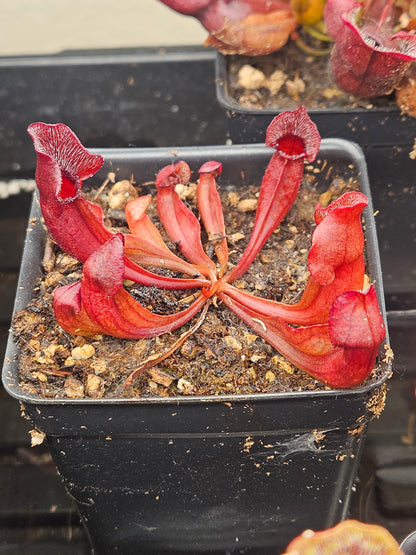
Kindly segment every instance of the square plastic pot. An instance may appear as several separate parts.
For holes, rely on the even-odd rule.
[[[413,139],[416,135],[416,119],[402,114],[397,105],[393,104],[385,107],[324,108],[308,108],[308,114],[316,124],[323,138],[339,137],[356,142],[363,148],[390,145],[405,145],[413,143]],[[226,111],[228,118],[228,135],[233,143],[240,144],[264,142],[266,128],[274,116],[284,109],[246,108],[239,104],[231,95],[229,84],[229,66],[231,57],[218,53],[216,60],[216,88],[217,98],[220,104]],[[367,104],[371,104],[370,98]]]
[[[8,392],[20,401],[33,426],[45,434],[52,454],[69,494],[74,498],[96,554],[141,553],[237,553],[264,554],[281,553],[292,538],[307,528],[324,529],[346,517],[369,421],[373,415],[371,408],[384,395],[385,383],[391,371],[389,363],[382,363],[378,377],[353,390],[333,390],[240,396],[115,399],[43,399],[27,393],[19,386],[18,349],[10,335],[3,372],[3,382]],[[259,182],[272,152],[261,145],[226,147],[112,150],[101,151],[106,161],[99,180],[111,169],[120,178],[134,176],[137,182],[151,180],[162,166],[179,159],[185,159],[194,171],[206,160],[216,159],[224,163],[221,186],[243,180],[248,183]],[[380,304],[384,312],[383,289],[372,205],[363,154],[357,145],[341,140],[323,140],[320,156],[349,176],[355,175],[370,202],[365,212],[366,249],[371,280],[375,282]],[[40,269],[44,233],[35,196],[24,253],[15,310],[23,309],[31,297]],[[322,171],[316,178],[323,191],[328,185]]]

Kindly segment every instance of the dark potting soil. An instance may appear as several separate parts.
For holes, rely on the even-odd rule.
[[[375,107],[396,106],[394,94],[386,96],[368,99],[355,97],[340,90],[332,80],[329,68],[329,54],[320,56],[305,54],[294,41],[290,41],[281,50],[266,56],[226,56],[227,76],[227,88],[230,99],[246,109],[258,109],[279,110],[294,109],[303,104],[307,109],[356,108],[362,108],[370,110]]]
[[[43,277],[29,306],[14,317],[13,331],[22,353],[20,363],[22,387],[25,391],[45,397],[98,398],[236,394],[268,393],[325,389],[324,385],[295,367],[219,302],[211,304],[202,325],[170,356],[154,367],[138,376],[128,389],[124,382],[131,372],[152,355],[165,352],[183,332],[194,324],[198,317],[179,330],[152,339],[126,340],[103,336],[88,337],[72,336],[62,330],[55,320],[52,307],[53,293],[56,287],[81,279],[81,264],[62,252],[49,240],[46,245]],[[358,188],[355,178],[344,179],[319,159],[313,166],[307,166],[298,199],[280,226],[272,235],[246,274],[233,285],[260,296],[286,302],[294,302],[299,298],[308,279],[307,258],[314,226],[313,212],[317,202],[325,206],[345,191]],[[243,189],[231,186],[224,187],[220,185],[230,254],[230,264],[236,264],[248,240],[253,223],[258,192],[258,184]],[[147,308],[159,313],[170,313],[187,307],[187,303],[178,301],[190,295],[192,291],[168,291],[126,283],[131,294]],[[106,224],[114,230],[127,232],[123,210],[109,210],[108,204],[112,186],[108,185],[99,191],[83,189],[85,196],[101,205],[106,215]],[[323,193],[317,192],[315,175],[323,170],[332,178],[329,189]],[[183,188],[182,194],[189,206],[195,209],[195,183]],[[155,191],[147,184],[133,184],[139,195]],[[159,226],[153,202],[147,214]]]

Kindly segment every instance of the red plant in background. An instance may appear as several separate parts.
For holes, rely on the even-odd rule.
[[[175,243],[187,262],[168,249],[158,231],[145,212],[150,196],[138,197],[126,206],[126,218],[131,234],[111,233],[104,225],[101,209],[81,197],[81,181],[99,168],[103,160],[85,150],[70,130],[63,125],[32,124],[29,128],[38,156],[36,176],[45,222],[58,245],[84,263],[81,281],[56,289],[54,299],[55,316],[68,333],[86,335],[105,334],[132,339],[155,336],[179,328],[203,309],[198,326],[213,300],[221,301],[274,347],[306,372],[332,387],[353,387],[362,382],[373,369],[380,344],[386,334],[373,286],[362,292],[364,281],[364,240],[361,224],[361,213],[368,200],[359,192],[346,193],[327,208],[316,207],[315,216],[316,226],[308,261],[311,276],[300,301],[290,305],[256,297],[234,287],[232,282],[245,273],[267,240],[285,216],[296,198],[303,175],[304,160],[313,161],[319,151],[320,137],[304,107],[283,113],[273,120],[267,129],[266,144],[275,149],[262,180],[253,230],[246,248],[237,264],[229,269],[229,256],[222,208],[215,181],[222,168],[219,162],[211,161],[201,165],[197,192],[197,203],[200,216],[216,256],[216,262],[207,255],[201,242],[201,227],[198,219],[179,197],[175,186],[189,181],[191,173],[188,164],[183,161],[167,166],[160,171],[156,179],[158,215],[170,240]],[[122,285],[125,278],[147,285],[168,289],[197,289],[197,293],[184,299],[191,304],[183,310],[163,315],[152,312],[136,301]],[[191,277],[174,278],[147,270],[143,266],[173,270]],[[149,366],[145,363],[126,380],[129,386],[136,374]]]
[[[216,48],[224,54],[264,55],[280,49],[288,40],[292,31],[297,27],[298,22],[290,6],[290,0],[159,0],[177,12],[197,18],[200,22],[210,33],[205,44]]]
[[[329,529],[317,532],[308,529],[292,541],[287,548],[284,555],[335,555],[346,553],[350,555],[403,555],[398,543],[386,528],[378,525],[363,523],[352,519],[346,520]]]
[[[324,18],[327,31],[334,41],[330,64],[333,77],[338,86],[346,92],[363,97],[372,97],[385,95],[392,92],[409,65],[416,60],[416,36],[412,33],[402,31],[394,33],[393,1],[380,0],[368,0],[365,5],[354,0],[327,0],[324,10]]]

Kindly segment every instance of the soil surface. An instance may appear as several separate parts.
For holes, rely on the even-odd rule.
[[[280,50],[270,55],[253,57],[241,56],[226,56],[227,77],[226,90],[231,100],[248,109],[294,109],[303,104],[307,109],[336,108],[362,108],[370,110],[377,106],[397,106],[394,94],[371,99],[359,98],[341,91],[332,80],[329,69],[329,54],[320,56],[309,55],[300,49],[295,42],[291,41]]]
[[[187,325],[174,332],[148,340],[125,340],[102,336],[90,338],[72,336],[62,330],[54,318],[52,306],[53,292],[57,286],[78,280],[81,275],[81,264],[62,252],[49,240],[45,247],[44,274],[31,305],[14,317],[13,332],[22,352],[20,363],[22,387],[28,392],[47,397],[66,397],[77,398],[198,395],[244,394],[326,389],[324,385],[293,366],[224,306],[212,303],[200,328],[183,343],[179,349],[157,366],[143,373],[134,380],[132,387],[125,388],[125,380],[141,363],[154,354],[165,352],[183,332],[195,323],[197,316]],[[308,278],[307,257],[314,225],[313,214],[316,202],[327,205],[346,190],[358,188],[354,177],[343,178],[326,166],[325,159],[307,167],[298,199],[280,226],[273,234],[247,273],[233,285],[260,296],[292,303],[299,298]],[[245,190],[235,187],[220,188],[223,205],[232,265],[239,259],[248,240],[253,223],[259,187],[254,185]],[[159,313],[171,313],[188,305],[177,302],[193,292],[188,291],[168,292],[135,284],[128,287],[132,295],[146,307]],[[105,212],[107,226],[126,232],[123,210],[109,209],[111,185],[106,185],[100,191],[83,189],[86,197],[100,204]],[[323,193],[316,189],[316,174],[322,171],[331,175],[329,188]],[[189,206],[195,209],[195,183],[181,191]],[[146,194],[150,191],[147,185],[133,184],[138,194]],[[153,202],[148,213],[154,223],[158,223]]]

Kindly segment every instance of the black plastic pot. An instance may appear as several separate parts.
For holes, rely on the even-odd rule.
[[[385,107],[329,108],[316,109],[307,107],[309,116],[317,125],[322,137],[326,138],[339,137],[357,142],[364,150],[369,146],[373,147],[387,145],[397,146],[412,143],[416,133],[416,119],[402,114],[397,106],[393,103]],[[216,88],[218,101],[226,111],[228,118],[228,134],[233,143],[240,144],[264,142],[266,128],[274,116],[284,110],[274,109],[257,109],[245,108],[236,101],[230,93],[228,72],[232,57],[218,53],[216,61]]]
[[[372,417],[371,404],[378,398],[391,371],[389,363],[382,363],[379,377],[355,389],[239,396],[118,399],[43,399],[24,392],[19,385],[16,344],[10,336],[3,371],[3,382],[8,392],[21,402],[33,426],[45,433],[53,457],[70,495],[75,499],[94,549],[97,554],[124,553],[240,553],[263,554],[281,553],[291,539],[307,528],[325,529],[346,517],[353,484],[356,476],[368,424]],[[243,146],[158,149],[102,150],[106,161],[99,180],[111,169],[120,178],[134,176],[137,182],[151,180],[162,166],[179,159],[187,160],[194,172],[205,160],[218,159],[225,165],[220,184],[241,182],[242,174],[246,183],[258,182],[270,157],[270,150],[260,145]],[[320,156],[349,176],[357,176],[362,190],[371,200],[365,212],[365,231],[369,273],[377,288],[380,305],[384,311],[383,289],[372,205],[363,154],[357,146],[342,140],[324,140]],[[44,235],[35,196],[26,242],[15,310],[22,309],[30,299],[39,274]],[[324,172],[316,175],[320,187],[327,188]]]

